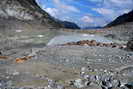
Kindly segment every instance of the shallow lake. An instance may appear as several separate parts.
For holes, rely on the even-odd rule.
[[[83,40],[96,40],[98,42],[108,43],[112,43],[112,41],[104,37],[96,35],[88,34],[72,34],[68,35],[60,35],[55,37],[49,41],[47,45],[51,45],[64,44],[70,42],[75,42]]]

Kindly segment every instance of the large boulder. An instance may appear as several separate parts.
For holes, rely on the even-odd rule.
[[[127,49],[131,51],[133,51],[133,39],[132,39],[128,41],[127,44]]]

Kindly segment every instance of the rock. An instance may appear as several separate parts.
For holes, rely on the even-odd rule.
[[[101,85],[102,89],[109,89],[116,88],[121,86],[121,84],[119,80],[115,79],[111,76],[107,76],[109,77],[104,78],[102,81]]]
[[[49,79],[48,82],[48,86],[44,88],[47,89],[64,89],[64,86],[59,84],[57,84],[57,82],[53,80]]]
[[[116,39],[116,35],[114,34],[108,34],[103,37],[105,37],[114,39],[115,37]]]
[[[121,86],[121,82],[118,80],[115,79],[113,80],[112,81],[113,88],[116,88]]]
[[[102,43],[99,44],[100,47],[104,47],[104,44]]]
[[[11,75],[16,76],[20,74],[20,73],[16,71],[13,71],[15,72]]]
[[[78,79],[74,81],[74,86],[77,88],[84,88],[85,86],[85,81],[82,80],[82,79]]]
[[[3,54],[0,50],[0,56]]]
[[[130,89],[128,87],[124,86],[123,86],[119,89]]]
[[[12,85],[12,81],[8,81],[5,79],[1,79],[0,82],[0,89],[6,89],[4,88]]]
[[[116,48],[123,49],[125,48],[125,45],[123,45],[115,43],[106,43],[96,42],[96,40],[80,40],[82,41],[74,42],[70,42],[62,45],[74,45],[87,46],[93,46],[106,47]]]
[[[128,82],[130,83],[125,84],[126,87],[130,89],[133,89],[133,82]]]
[[[114,44],[113,43],[112,48],[116,48],[118,46]]]
[[[133,39],[132,39],[128,41],[127,44],[127,50],[133,51]]]
[[[89,42],[93,45],[91,46],[96,46],[97,44],[96,40],[92,40]]]

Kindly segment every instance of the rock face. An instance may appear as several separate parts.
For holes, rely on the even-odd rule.
[[[51,27],[59,27],[63,26],[47,13],[41,9],[38,5],[35,0],[1,0],[0,3],[0,26],[2,27],[4,27],[7,26],[3,24],[9,24],[7,25],[13,24],[13,21],[15,25],[16,23],[19,24],[19,23],[24,24],[24,22],[27,22],[31,24],[41,24],[49,27],[53,26]]]
[[[120,16],[106,26],[107,27],[115,26],[118,25],[123,24],[129,22],[133,22],[133,9],[132,11],[126,14]]]

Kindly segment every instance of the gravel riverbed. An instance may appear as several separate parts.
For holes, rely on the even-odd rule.
[[[7,88],[8,89],[12,89],[10,88],[17,89],[131,89],[133,80],[133,52],[129,52],[122,49],[115,48],[101,47],[79,46],[46,46],[30,45],[12,41],[8,41],[7,44],[11,43],[10,44],[10,48],[9,45],[5,45],[1,45],[1,50],[1,56],[6,56],[6,58],[0,58],[0,88],[3,89]],[[20,63],[16,63],[16,58],[28,57],[26,56],[31,56],[31,58],[27,59]],[[4,49],[3,50],[4,46],[7,48],[8,47],[8,49]],[[14,45],[11,44],[14,43]],[[18,44],[17,46],[15,45]]]

